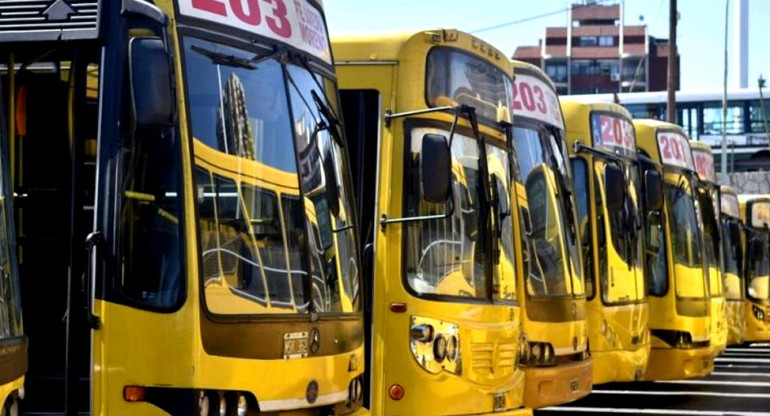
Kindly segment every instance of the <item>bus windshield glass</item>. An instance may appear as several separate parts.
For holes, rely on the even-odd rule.
[[[419,296],[437,296],[464,299],[488,299],[490,289],[495,300],[510,301],[515,300],[515,286],[513,240],[510,218],[510,201],[506,204],[509,208],[489,207],[484,202],[484,182],[480,163],[479,142],[474,138],[455,131],[451,146],[451,200],[444,203],[427,202],[422,197],[420,176],[422,139],[425,135],[434,134],[449,137],[449,125],[445,128],[414,127],[409,130],[407,143],[409,151],[406,180],[406,217],[434,216],[450,213],[448,218],[417,221],[404,224],[406,235],[405,263],[406,283],[411,290]],[[508,154],[501,148],[486,144],[486,159],[489,165],[491,193],[507,199],[510,194]],[[485,224],[489,215],[495,215],[500,227],[499,248],[491,251],[485,250],[485,240],[490,236]],[[494,264],[492,276],[487,272],[489,263]],[[498,252],[498,259],[491,258]]]
[[[752,254],[754,257],[748,259],[748,276],[747,289],[746,293],[748,298],[756,300],[765,301],[769,299],[768,293],[770,282],[770,238],[766,232],[750,229],[746,236],[750,244],[756,244],[758,248]]]
[[[720,264],[720,249],[718,244],[719,238],[719,226],[717,222],[715,210],[715,200],[716,194],[712,193],[712,189],[707,188],[698,192],[698,203],[703,233],[703,248],[704,260],[709,277],[709,293],[713,296],[721,296],[723,293],[723,287],[721,279]]]
[[[219,315],[342,313],[357,312],[360,303],[358,258],[346,155],[336,127],[336,87],[331,80],[271,52],[248,51],[187,36],[184,40],[186,88],[195,153],[196,197],[200,242],[201,272],[207,310]]]
[[[689,268],[688,272],[675,272],[675,283],[677,296],[683,298],[701,298],[706,296],[706,289],[704,275],[702,271],[702,258],[701,243],[695,206],[689,183],[680,177],[680,181],[677,185],[668,182],[664,184],[665,197],[668,210],[668,219],[675,265]]]
[[[582,269],[577,242],[571,239],[575,234],[570,232],[569,227],[576,227],[571,223],[567,223],[571,218],[574,223],[576,215],[568,215],[568,211],[574,208],[567,205],[568,192],[563,184],[571,183],[571,177],[566,177],[560,165],[566,162],[553,137],[546,129],[536,127],[532,124],[522,124],[514,128],[514,136],[518,163],[527,194],[533,256],[528,268],[527,285],[528,294],[532,296],[553,296],[580,295],[584,294],[581,275]],[[570,279],[571,275],[577,275],[578,279]]]
[[[603,210],[608,219],[606,223],[608,228],[607,232],[612,242],[612,248],[615,254],[625,265],[619,270],[614,270],[613,275],[627,272],[628,280],[622,280],[612,284],[609,281],[608,271],[603,269],[601,274],[602,280],[602,291],[603,301],[607,304],[621,303],[646,298],[646,292],[642,270],[644,243],[642,237],[641,220],[638,216],[639,208],[637,204],[639,196],[639,182],[637,170],[630,162],[622,162],[626,186],[624,192],[623,204],[619,210],[609,211],[604,204]],[[600,178],[599,185],[604,191],[606,196],[607,191],[604,187],[604,164],[597,164],[596,177]],[[604,268],[613,265],[608,250],[600,250],[600,254],[609,257],[603,261]]]
[[[443,47],[434,47],[429,54],[427,65],[427,102],[431,107],[452,106],[463,104],[474,107],[481,120],[494,123],[501,120],[509,121],[510,107],[512,100],[512,87],[509,75],[478,57],[452,49]]]

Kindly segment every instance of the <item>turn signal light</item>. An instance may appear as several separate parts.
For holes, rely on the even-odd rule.
[[[125,386],[123,394],[125,401],[130,402],[141,402],[145,400],[145,388],[142,386]]]
[[[391,399],[396,401],[400,400],[404,397],[405,393],[404,388],[397,384],[395,384],[389,387],[389,395]]]
[[[391,303],[390,308],[391,311],[395,313],[403,313],[407,311],[407,307],[406,303],[398,302],[393,302],[395,303]]]

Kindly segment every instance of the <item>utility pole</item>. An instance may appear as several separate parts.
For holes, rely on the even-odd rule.
[[[728,164],[727,157],[727,135],[726,131],[727,109],[727,94],[728,60],[728,32],[729,0],[725,0],[725,26],[724,63],[723,86],[722,109],[722,126],[721,133],[722,135],[720,159],[721,163],[721,174],[723,182],[727,177],[727,168]]]
[[[765,110],[764,100],[763,95],[763,89],[765,85],[765,80],[760,73],[760,77],[758,79],[758,83],[760,98],[760,102],[762,114],[762,118],[766,135],[766,140],[767,138],[770,145],[770,130],[768,126],[767,116]]]
[[[676,44],[678,14],[677,9],[677,0],[670,0],[669,15],[669,43],[667,89],[668,94],[667,107],[667,122],[676,123],[676,107],[675,96],[677,73],[677,42]]]

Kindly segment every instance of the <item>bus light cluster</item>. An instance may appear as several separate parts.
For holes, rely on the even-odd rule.
[[[423,368],[432,373],[437,373],[443,370],[457,374],[461,374],[460,355],[460,343],[458,327],[456,325],[426,318],[413,317],[410,332],[410,345],[414,357]]]

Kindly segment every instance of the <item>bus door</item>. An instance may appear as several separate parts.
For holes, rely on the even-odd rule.
[[[16,225],[18,264],[26,336],[29,340],[29,369],[25,385],[24,410],[29,413],[59,413],[76,414],[89,409],[90,335],[84,312],[84,265],[86,260],[83,243],[93,223],[94,154],[97,126],[97,99],[95,91],[99,69],[99,49],[83,45],[70,45],[51,50],[51,46],[11,44],[1,59],[7,66],[1,77],[7,89],[3,97],[8,110],[6,122],[14,196],[13,207]]]

